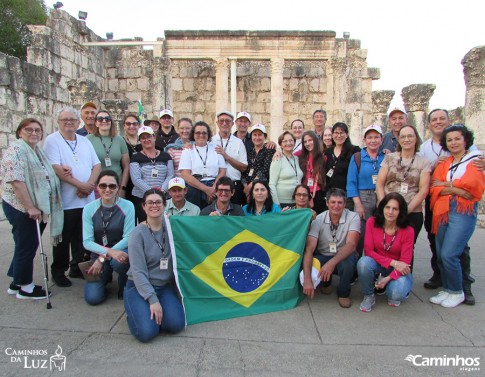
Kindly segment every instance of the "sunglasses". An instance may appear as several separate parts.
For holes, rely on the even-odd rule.
[[[112,184],[100,183],[99,185],[98,183],[98,188],[102,190],[106,190],[108,187],[111,190],[115,190],[119,187],[118,186],[117,184]]]
[[[99,116],[97,118],[96,116],[96,121],[101,122],[111,122],[112,118],[108,116],[103,117]]]

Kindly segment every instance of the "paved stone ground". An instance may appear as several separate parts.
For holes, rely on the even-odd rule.
[[[391,374],[395,376],[436,376],[485,375],[485,258],[484,253],[485,229],[477,229],[471,241],[472,253],[472,269],[477,281],[472,287],[478,303],[473,307],[462,305],[454,309],[446,309],[429,303],[428,298],[435,292],[424,290],[423,283],[430,277],[429,254],[424,229],[418,241],[415,260],[414,287],[409,300],[398,308],[390,308],[383,297],[378,297],[375,309],[370,313],[361,313],[358,307],[362,297],[358,283],[352,290],[353,306],[349,309],[340,309],[335,296],[324,296],[319,293],[313,301],[304,300],[296,309],[287,311],[190,326],[178,336],[161,336],[148,344],[139,343],[129,334],[122,302],[116,298],[117,287],[114,282],[110,288],[112,295],[105,303],[97,307],[89,307],[83,300],[83,281],[75,279],[71,288],[60,288],[51,283],[53,309],[47,311],[45,301],[22,301],[5,293],[10,281],[6,274],[13,247],[8,221],[0,221],[0,376],[151,376],[379,376]],[[416,366],[404,359],[409,355],[421,355],[425,357],[449,357],[480,358],[481,371],[463,371],[453,366]],[[59,344],[67,361],[65,371],[50,371],[48,362],[42,369],[42,361],[53,355]],[[21,357],[19,363],[11,356],[12,350],[39,350],[46,355]],[[39,284],[42,280],[41,262],[37,260],[35,266],[35,282]],[[52,255],[47,234],[43,236],[47,254]]]

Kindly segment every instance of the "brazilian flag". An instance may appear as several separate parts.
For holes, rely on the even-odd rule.
[[[311,210],[293,210],[282,213],[247,217],[233,217],[229,216],[213,217],[206,216],[194,217],[170,216],[170,241],[172,246],[175,275],[185,308],[187,324],[225,319],[294,308],[302,298],[302,292],[298,282],[298,277],[311,215]]]

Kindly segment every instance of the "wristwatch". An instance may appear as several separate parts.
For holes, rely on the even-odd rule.
[[[104,256],[99,256],[97,260],[102,264],[104,264],[104,263],[106,259]]]

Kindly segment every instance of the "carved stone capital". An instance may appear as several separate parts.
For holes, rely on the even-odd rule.
[[[132,101],[124,99],[101,99],[101,104],[102,102],[106,109],[110,113],[115,121],[121,121],[123,118],[129,105],[135,102],[133,101]]]
[[[284,62],[285,62],[283,58],[276,57],[272,57],[274,58],[271,58],[271,71],[272,73],[281,74],[283,73],[284,66]]]
[[[214,59],[215,63],[216,71],[224,70],[228,70],[228,59],[223,57],[219,57],[219,58]]]
[[[349,62],[347,58],[334,58],[330,60],[330,65],[333,70],[336,74],[341,74],[339,75],[345,74],[349,64]]]
[[[72,79],[67,84],[68,90],[70,94],[70,101],[73,106],[82,106],[85,102],[90,101],[94,101],[98,98],[98,94],[101,90],[97,87],[96,83],[90,80],[82,79],[78,80]]]
[[[485,46],[481,46],[475,47],[468,52],[462,60],[463,69],[465,78],[465,82],[467,87],[474,86],[485,86]]]
[[[374,114],[381,113],[386,113],[393,98],[395,93],[395,91],[389,90],[375,90],[377,91],[372,91],[372,98],[373,112]]]
[[[403,88],[401,94],[406,110],[411,112],[420,111],[427,111],[428,109],[430,99],[433,94],[436,87],[434,84],[413,84]]]

